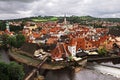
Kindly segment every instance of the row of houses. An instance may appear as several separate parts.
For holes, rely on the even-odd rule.
[[[38,43],[46,45],[44,46],[49,46],[49,48],[48,49],[51,54],[52,59],[60,59],[66,57],[72,56],[74,57],[79,50],[82,50],[89,51],[98,49],[100,46],[104,46],[108,51],[113,49],[113,45],[116,41],[115,36],[111,35],[108,34],[109,30],[110,29],[102,28],[97,28],[89,27],[82,25],[75,24],[73,25],[68,25],[58,24],[54,23],[54,25],[52,24],[44,24],[44,25],[40,31],[38,30],[34,30],[34,31],[30,28],[29,27],[25,27],[23,30],[23,33],[26,37],[29,43]],[[53,48],[51,49],[49,49],[53,44],[57,45]]]
[[[42,48],[51,54],[51,58],[55,60],[57,60],[72,56],[72,57],[76,57],[76,54],[81,50],[88,51],[95,50],[102,46],[103,47],[105,47],[108,51],[113,49],[113,44],[116,43],[119,45],[119,37],[118,37],[111,35],[108,34],[109,30],[110,29],[102,28],[98,28],[88,27],[83,25],[75,24],[72,25],[68,24],[50,23],[33,23],[30,22],[26,24],[22,32],[23,35],[25,36],[28,43],[42,44],[43,47]],[[8,33],[11,31],[7,30],[6,29],[6,33]],[[41,28],[40,30],[37,28]]]

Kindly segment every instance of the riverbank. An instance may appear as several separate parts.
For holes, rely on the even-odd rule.
[[[64,69],[56,70],[51,70],[46,74],[45,79],[46,80],[120,80],[120,78],[115,77],[109,74],[104,74],[96,69],[85,69],[87,68],[79,69],[81,70],[76,73],[73,69],[68,68],[70,69],[65,68]]]
[[[43,69],[54,70],[61,69],[65,67],[72,66],[76,66],[81,65],[81,67],[84,67],[86,65],[87,61],[86,57],[85,59],[84,59],[77,61],[56,61],[46,60],[45,63],[40,67]],[[27,65],[32,66],[38,68],[38,66],[43,60],[38,59],[34,57],[31,57],[25,54],[21,53],[21,51],[16,49],[13,49],[9,50],[9,56],[15,60],[15,61],[26,64]]]
[[[48,71],[45,76],[45,80],[120,80],[119,76],[117,79],[116,75],[119,74],[120,71],[118,71],[120,70],[115,68],[118,67],[119,69],[120,65],[120,64],[116,65],[114,65],[111,63],[100,63],[103,65],[107,65],[107,68],[103,66],[102,67],[101,69],[101,65],[94,66],[97,64],[92,65],[94,64],[90,65],[86,65],[90,68],[88,70],[88,67],[87,69],[83,68],[75,68],[74,70],[72,69],[68,68],[64,68],[57,70],[56,71],[53,67],[53,69]],[[22,60],[22,58],[20,59],[17,57],[16,56],[17,59]],[[48,65],[45,64],[44,67],[45,67],[45,65],[48,67]],[[112,70],[111,67],[108,66],[113,66]],[[74,71],[75,69],[77,70],[75,71]],[[93,67],[91,68],[89,67]],[[113,73],[114,72],[116,73]]]

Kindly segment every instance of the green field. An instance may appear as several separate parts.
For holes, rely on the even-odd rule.
[[[57,21],[59,19],[55,17],[51,17],[53,18],[45,19],[39,18],[33,19],[30,20],[37,22],[42,22],[53,21]]]

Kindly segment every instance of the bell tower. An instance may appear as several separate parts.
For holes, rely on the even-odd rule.
[[[65,13],[64,18],[64,24],[66,25],[67,24],[66,15]]]
[[[9,26],[9,22],[6,22],[6,30],[10,31]]]

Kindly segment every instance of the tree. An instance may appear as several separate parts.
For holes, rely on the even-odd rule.
[[[5,64],[7,63],[0,62],[0,80],[23,80],[24,75],[23,66],[18,64],[14,62],[9,63],[11,64]]]
[[[22,30],[23,30],[23,26],[18,26],[10,25],[10,31],[13,31],[17,33]]]
[[[9,36],[7,40],[7,43],[11,46],[16,47],[16,42],[17,44],[16,37],[14,36]]]
[[[6,23],[5,25],[6,21],[0,21],[0,30],[3,31],[6,29]]]
[[[23,67],[20,65],[14,62],[11,62],[8,67],[9,80],[23,80],[24,74]],[[13,74],[14,74],[14,75],[13,76]]]
[[[26,40],[24,35],[20,34],[18,34],[14,36],[10,36],[6,34],[3,34],[2,37],[2,42],[3,40],[2,44],[4,49],[7,49],[9,45],[10,46],[18,48],[21,47],[23,43],[25,43]]]
[[[0,62],[0,80],[9,80],[9,78],[7,68],[8,65],[2,62]]]
[[[106,56],[107,54],[107,49],[106,51],[105,47],[101,48],[99,48],[98,53],[102,56]]]
[[[20,34],[17,34],[16,37],[17,44],[16,45],[17,48],[21,47],[23,44],[23,42],[24,44],[26,40],[24,35]]]
[[[6,51],[8,47],[8,39],[9,35],[5,34],[4,34],[1,36],[2,40],[2,46]]]

